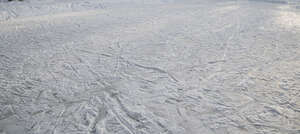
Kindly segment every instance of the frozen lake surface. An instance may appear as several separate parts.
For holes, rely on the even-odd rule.
[[[300,5],[294,0],[285,1],[281,0],[240,0],[236,1],[224,0],[25,0],[21,2],[0,2],[0,134],[300,134]]]

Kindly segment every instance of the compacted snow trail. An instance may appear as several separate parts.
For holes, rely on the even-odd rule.
[[[282,2],[243,1],[217,0],[101,0],[29,0],[22,2],[0,2],[0,134],[267,134],[300,134],[300,11],[297,4],[289,4]]]

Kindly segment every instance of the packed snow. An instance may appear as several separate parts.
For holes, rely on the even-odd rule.
[[[300,134],[300,5],[298,0],[40,0],[8,1],[0,0],[0,134]]]

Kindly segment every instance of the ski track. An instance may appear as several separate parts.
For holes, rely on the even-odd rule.
[[[100,0],[44,0],[26,0],[22,2],[0,2],[0,134],[265,134],[300,134],[300,29],[299,20],[300,13],[296,2],[284,2],[284,0],[248,0],[235,1],[225,0],[189,0],[185,1],[175,0]]]

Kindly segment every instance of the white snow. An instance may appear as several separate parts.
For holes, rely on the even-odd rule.
[[[265,0],[80,0],[23,0],[25,1],[0,2],[0,134],[264,134],[300,134],[300,23],[300,14],[297,1],[277,2]]]

